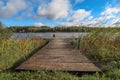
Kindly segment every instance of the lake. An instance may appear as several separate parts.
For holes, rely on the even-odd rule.
[[[81,37],[87,34],[85,33],[83,33],[79,32],[81,33],[75,32],[68,33],[66,32],[56,32],[58,33],[52,32],[47,32],[45,33],[15,33],[11,36],[14,38],[27,38],[31,37],[29,38],[34,37],[39,37],[48,38],[52,38],[54,33],[55,35],[55,37],[70,37],[68,38],[75,37],[79,37],[80,36]]]

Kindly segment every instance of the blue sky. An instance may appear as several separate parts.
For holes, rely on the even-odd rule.
[[[52,26],[71,26],[75,25],[77,26],[81,25],[93,27],[93,26],[97,27],[104,26],[120,26],[120,0],[0,0],[0,21],[4,24],[8,26],[13,26],[17,25],[26,26],[32,25],[39,26],[45,25]]]

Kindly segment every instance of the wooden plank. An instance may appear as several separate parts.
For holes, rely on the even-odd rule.
[[[73,49],[73,48],[69,42],[68,42],[66,38],[53,38],[51,42],[42,49],[40,50],[31,57],[24,62],[19,66],[15,69],[18,70],[54,70],[71,71],[83,71],[88,72],[86,71],[91,72],[100,72],[101,70],[95,65],[86,57],[83,55],[77,50]]]

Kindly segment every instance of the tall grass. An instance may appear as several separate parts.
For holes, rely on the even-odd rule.
[[[28,55],[29,54],[35,49],[45,44],[45,40],[44,42],[43,39],[39,38],[31,39],[20,39],[14,38],[10,38],[8,39],[0,40],[0,70],[5,70],[13,66],[13,64],[17,61],[22,58],[25,59]]]
[[[73,75],[67,72],[63,72],[53,71],[52,72],[46,71],[33,71],[35,72],[29,71],[24,71],[18,72],[9,70],[8,68],[10,68],[20,59],[26,59],[26,58],[31,52],[32,51],[36,48],[40,47],[41,46],[46,42],[40,38],[30,39],[31,38],[27,39],[20,39],[14,38],[10,38],[8,39],[0,40],[0,71],[1,69],[0,74],[0,80],[98,80],[96,79],[101,80],[110,80],[109,78],[105,78],[105,76],[101,76],[98,74],[92,75],[94,76],[90,75],[84,75],[81,77],[79,77],[75,75]]]
[[[107,29],[105,30],[97,30],[93,32],[88,34],[88,35],[83,37],[81,40],[79,46],[80,44],[80,49],[82,52],[82,53],[91,55],[95,60],[100,60],[98,61],[102,60],[100,61],[104,60],[102,61],[109,60],[120,60],[120,32],[115,29],[111,30]]]
[[[31,38],[27,39],[20,39],[14,38],[10,38],[8,39],[0,40],[0,71],[1,69],[0,74],[0,80],[89,80],[91,77],[91,80],[95,80],[100,78],[101,79],[98,75],[90,76],[86,76],[88,75],[81,77],[80,77],[70,74],[66,72],[61,72],[55,71],[51,72],[47,71],[37,71],[33,72],[29,71],[17,72],[9,70],[7,69],[10,68],[18,61],[18,60],[22,58],[23,59],[25,59],[29,54],[32,51],[36,48],[40,47],[40,46],[44,45],[45,41],[40,38],[30,39]]]
[[[116,29],[112,29],[106,28],[108,29],[100,29],[96,30],[93,32],[92,32],[81,38],[76,39],[74,42],[77,43],[76,47],[80,49],[81,53],[82,53],[87,56],[94,62],[98,64],[105,73],[106,75],[107,76],[114,80],[119,80],[120,78],[120,32]]]
[[[116,30],[111,30],[113,31],[106,29],[108,30],[98,30],[94,32],[90,33],[82,38],[74,39],[76,40],[73,40],[78,42],[74,44],[78,46],[76,47],[79,48],[83,54],[89,55],[93,60],[101,62],[107,62],[107,65],[104,65],[104,70],[107,70],[102,75],[97,73],[93,75],[87,75],[87,74],[80,77],[73,75],[67,72],[61,72],[51,71],[53,72],[45,71],[35,71],[33,72],[29,71],[17,72],[9,70],[9,68],[13,67],[14,64],[21,59],[26,59],[27,56],[35,49],[43,45],[44,45],[45,41],[43,39],[39,38],[32,39],[28,38],[24,39],[10,38],[9,37],[0,39],[0,80],[119,80],[120,78],[120,40],[120,32],[119,32]]]

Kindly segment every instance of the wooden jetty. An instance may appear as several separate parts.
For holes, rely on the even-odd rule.
[[[86,57],[79,52],[79,51],[74,49],[70,43],[67,38],[53,38],[48,44],[32,56],[29,58],[15,69],[18,70],[52,70],[69,71],[74,71],[91,72],[100,72],[101,70]]]

